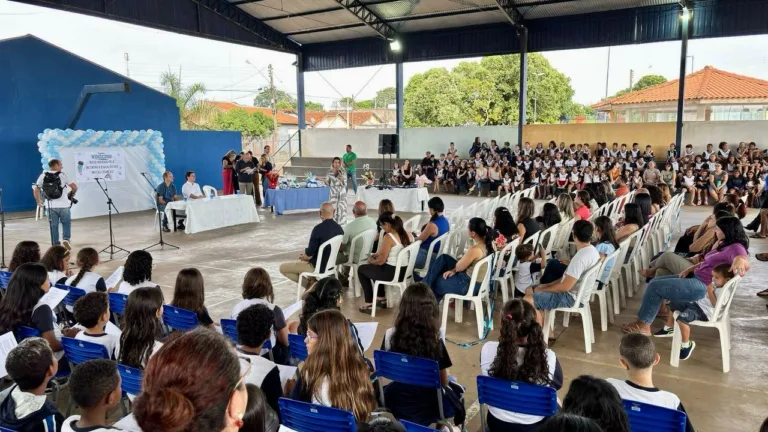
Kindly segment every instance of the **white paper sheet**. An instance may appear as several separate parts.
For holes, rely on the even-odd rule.
[[[113,427],[124,431],[133,432],[142,432],[136,421],[136,420],[132,413],[121,419],[113,425]]]
[[[283,308],[283,313],[285,318],[287,319],[294,314],[299,311],[300,311],[303,306],[303,301],[299,301],[285,308]]]
[[[0,336],[0,378],[5,377],[7,373],[5,366],[8,355],[11,350],[17,346],[17,342],[13,333],[9,332]]]
[[[367,351],[370,347],[372,343],[375,336],[378,325],[378,322],[364,322],[362,323],[353,323],[358,331],[358,335],[364,351]]]
[[[105,282],[107,289],[113,288],[117,286],[122,279],[123,276],[124,266],[119,266],[115,271]]]
[[[61,303],[64,298],[68,295],[69,291],[53,287],[51,287],[48,292],[42,297],[40,299],[35,307],[35,308],[45,304],[49,306],[53,310]]]
[[[294,378],[298,367],[283,365],[277,365],[278,369],[279,369],[281,382],[281,387],[284,388],[287,381]]]

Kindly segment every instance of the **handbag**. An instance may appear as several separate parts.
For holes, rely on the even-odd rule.
[[[466,410],[464,404],[464,387],[456,382],[452,381],[448,383],[448,385],[442,388],[443,397],[443,401],[448,401],[453,409],[453,419],[455,425],[461,425],[462,430],[463,429],[466,416]]]

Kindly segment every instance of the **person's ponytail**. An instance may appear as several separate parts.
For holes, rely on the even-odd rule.
[[[393,229],[397,234],[400,239],[403,246],[406,247],[411,244],[411,238],[408,234],[404,227],[402,219],[398,215],[393,215],[391,225]]]
[[[90,271],[97,265],[99,260],[98,253],[95,249],[88,247],[80,250],[77,256],[77,264],[80,268],[79,272],[73,280],[70,285],[76,287],[86,273]]]
[[[499,343],[496,356],[489,370],[489,376],[509,381],[517,381],[518,373],[519,366],[517,360],[519,348],[517,341],[518,325],[511,313],[502,316]],[[506,312],[508,308],[505,306],[503,312]]]

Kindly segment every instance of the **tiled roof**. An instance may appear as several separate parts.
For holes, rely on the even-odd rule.
[[[209,103],[222,110],[227,111],[235,109],[242,109],[249,113],[260,112],[271,119],[272,117],[272,109],[268,107],[256,107],[244,106],[236,103],[230,102],[209,101]],[[298,125],[298,118],[295,116],[282,111],[278,111],[277,116],[278,124],[283,125]]]
[[[739,99],[768,98],[768,81],[724,71],[707,65],[705,68],[686,76],[685,91],[685,100],[714,99]],[[619,105],[676,101],[678,97],[679,89],[678,80],[673,80],[661,84],[613,98],[606,99],[591,106],[596,109],[610,105]]]

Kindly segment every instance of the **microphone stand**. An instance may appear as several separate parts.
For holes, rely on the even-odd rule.
[[[0,269],[6,268],[5,262],[4,245],[5,235],[4,237],[5,219],[2,201],[2,188],[0,188]]]
[[[119,210],[115,207],[111,198],[108,193],[107,184],[106,179],[104,179],[105,182],[103,186],[102,185],[97,177],[96,181],[99,186],[104,194],[107,198],[110,244],[98,253],[104,253],[109,251],[110,260],[114,259],[113,256],[119,251],[130,253],[129,251],[116,245],[114,241],[114,235],[112,221],[112,209],[114,208],[115,212],[119,214]]]
[[[143,249],[145,251],[154,247],[159,246],[164,249],[165,245],[175,249],[179,249],[179,247],[163,241],[163,235],[162,214],[156,211],[158,219],[159,233],[160,233],[159,242],[158,242]],[[155,188],[151,181],[144,172],[140,173],[149,185],[154,192]],[[155,201],[155,205],[157,206],[157,201]]]

